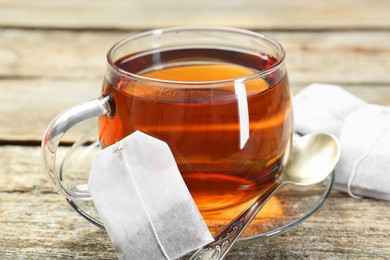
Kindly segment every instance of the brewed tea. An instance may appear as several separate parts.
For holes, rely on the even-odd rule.
[[[197,205],[201,211],[215,210],[239,204],[253,197],[264,183],[273,180],[280,168],[282,159],[288,147],[292,131],[292,113],[289,87],[285,70],[276,69],[264,77],[254,76],[279,62],[274,57],[261,53],[251,53],[235,49],[203,48],[188,48],[153,51],[124,57],[114,62],[118,70],[127,73],[130,77],[108,75],[103,86],[104,95],[112,95],[113,108],[110,116],[104,116],[99,119],[100,139],[103,147],[110,145],[138,130],[166,142],[172,150],[181,173]],[[242,76],[247,78],[244,82],[247,95],[249,122],[249,137],[244,144],[240,144],[240,122],[237,97],[234,84],[241,81]]]

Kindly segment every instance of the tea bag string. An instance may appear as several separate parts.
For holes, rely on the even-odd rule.
[[[383,130],[372,143],[370,147],[353,165],[351,174],[349,177],[347,185],[348,193],[352,198],[359,199],[363,197],[358,195],[357,195],[352,192],[352,183],[356,174],[357,170],[358,167],[371,152],[376,145],[386,133],[388,128],[389,128],[390,122],[390,115],[386,112],[384,110],[383,114],[384,112],[388,118],[386,125],[387,126],[383,128]]]
[[[143,208],[147,216],[155,237],[162,252],[165,258],[169,260],[170,259],[167,253],[163,247],[151,218],[150,214],[144,202],[140,192],[137,184],[135,180],[130,167],[126,159],[126,153],[124,149],[123,150],[123,146],[122,142],[117,142],[115,145],[113,152],[118,154],[122,157],[124,164],[125,167],[130,175],[135,188],[136,193],[139,198]]]

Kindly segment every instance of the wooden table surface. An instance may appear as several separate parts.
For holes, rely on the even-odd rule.
[[[205,24],[234,26],[265,32],[282,43],[287,52],[287,65],[294,94],[312,82],[335,83],[368,102],[390,106],[390,0],[346,0],[336,1],[276,0],[272,1],[254,0],[199,0],[195,1],[175,0],[103,1],[73,0],[63,1],[41,0],[32,1],[14,0],[0,0],[0,132],[0,259],[50,259],[55,258],[74,259],[115,259],[116,255],[106,233],[82,219],[67,204],[63,198],[53,192],[41,168],[40,153],[40,142],[46,127],[54,116],[67,107],[98,96],[105,67],[105,55],[110,46],[126,35],[158,27]],[[302,224],[283,235],[234,249],[227,259],[311,258],[316,259],[390,259],[390,202],[367,199],[354,199],[343,193],[333,190],[329,200],[317,213]],[[80,138],[81,131],[65,136],[65,143],[71,143]]]

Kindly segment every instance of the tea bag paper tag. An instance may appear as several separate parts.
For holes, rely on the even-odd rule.
[[[294,108],[294,127],[295,131],[301,134],[307,134],[315,132],[328,132],[338,137],[340,136],[341,130],[345,120],[349,115],[367,103],[344,90],[340,87],[335,85],[314,83],[309,86],[296,95],[295,95],[293,100]]]
[[[389,148],[390,142],[390,107],[374,105],[366,105],[358,110],[348,117],[343,126],[340,138],[341,148],[341,157],[336,169],[335,188],[348,192],[352,197],[362,196],[373,197],[379,199],[390,200],[390,152]]]
[[[116,249],[120,259],[175,259],[212,241],[214,241],[189,192],[180,174],[173,156],[167,144],[153,137],[137,131],[117,143],[102,150],[94,158],[89,181],[89,187],[95,206]]]

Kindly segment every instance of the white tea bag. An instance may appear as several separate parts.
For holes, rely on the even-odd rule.
[[[366,104],[364,101],[356,97],[344,90],[340,87],[335,85],[314,83],[309,86],[296,95],[295,95],[293,100],[294,110],[294,127],[295,131],[301,134],[307,134],[315,132],[328,132],[338,137],[339,137],[342,126],[347,116]]]
[[[386,107],[375,105],[366,105],[355,112],[348,117],[343,127],[340,138],[341,148],[341,155],[340,160],[336,168],[335,188],[349,193],[353,197],[363,196],[386,200],[390,200],[390,107]]]
[[[95,206],[116,249],[120,259],[175,259],[212,241],[213,239],[188,190],[180,174],[173,156],[167,144],[157,139],[137,131],[115,144],[102,150],[95,156],[89,181],[89,187]]]

